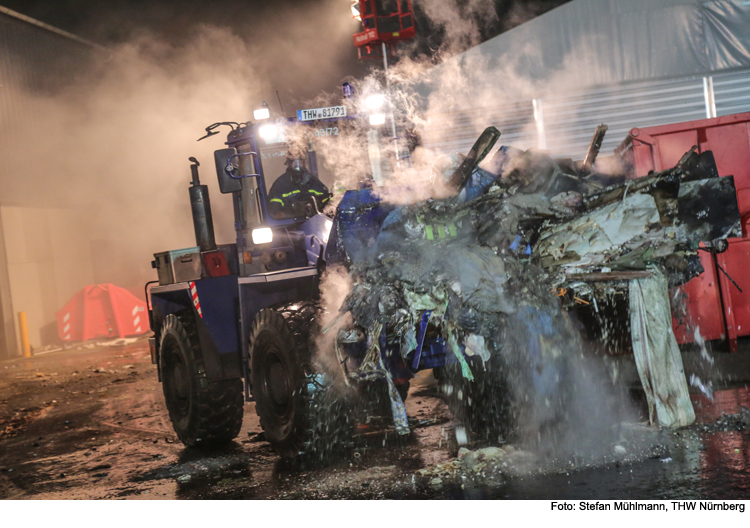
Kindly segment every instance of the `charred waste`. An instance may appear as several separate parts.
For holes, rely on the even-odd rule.
[[[320,285],[324,293],[344,271],[352,282],[340,306],[328,305],[326,309],[339,312],[322,331],[334,333],[335,362],[342,366],[347,387],[363,380],[386,380],[394,426],[401,435],[410,431],[403,401],[410,374],[436,364],[435,373],[457,421],[456,436],[459,444],[479,445],[516,443],[555,451],[576,446],[594,429],[616,441],[624,411],[606,374],[588,375],[582,359],[586,353],[577,309],[603,308],[616,294],[626,298],[636,283],[653,284],[650,303],[670,309],[665,291],[700,274],[699,243],[727,238],[739,225],[732,178],[718,178],[711,153],[687,152],[674,168],[634,179],[624,161],[618,174],[594,171],[601,126],[583,163],[555,159],[535,150],[524,151],[505,146],[492,150],[501,133],[490,126],[469,152],[433,173],[432,186],[439,189],[443,175],[452,195],[399,205],[388,201],[390,196],[409,194],[411,189],[366,188],[347,192],[340,202],[333,226],[344,269]],[[660,424],[674,427],[692,422],[676,405],[670,422],[657,402]],[[598,393],[595,398],[577,396],[589,390]],[[655,422],[654,403],[650,400],[650,418]],[[434,354],[448,354],[438,363]]]

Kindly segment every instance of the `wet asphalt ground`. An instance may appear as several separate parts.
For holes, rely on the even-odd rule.
[[[414,427],[410,435],[400,438],[390,429],[359,429],[352,448],[326,467],[310,467],[280,460],[263,437],[252,402],[246,404],[242,431],[234,443],[219,451],[202,452],[184,448],[171,427],[154,366],[150,364],[146,340],[123,346],[91,346],[0,362],[0,497],[8,499],[324,499],[334,498],[571,499],[750,499],[750,391],[743,385],[717,391],[713,403],[700,394],[692,395],[700,423],[677,432],[661,431],[636,422],[623,425],[627,438],[618,449],[628,455],[603,457],[596,462],[547,464],[538,456],[523,468],[448,470],[458,451],[450,414],[430,373],[414,380],[407,401],[407,412]]]

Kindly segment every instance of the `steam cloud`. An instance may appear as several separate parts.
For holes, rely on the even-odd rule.
[[[415,48],[407,47],[390,71],[391,99],[397,111],[397,124],[400,131],[411,129],[422,135],[431,134],[433,142],[450,139],[455,124],[449,116],[467,108],[495,108],[509,102],[562,95],[577,88],[578,74],[562,64],[552,81],[536,82],[523,72],[530,61],[540,60],[535,51],[509,58],[499,65],[472,49],[458,58],[454,55],[479,42],[482,28],[478,20],[495,20],[494,2],[480,0],[465,2],[442,2],[425,0],[419,4],[435,26],[445,30],[445,42],[432,56],[409,57]],[[574,456],[589,462],[611,456],[614,443],[620,440],[620,421],[631,418],[631,412],[622,395],[606,382],[607,376],[593,367],[590,359],[582,359],[582,349],[568,350],[571,357],[572,372],[566,388],[571,394],[566,411],[567,423],[543,445],[537,446],[543,451],[564,457]],[[432,163],[440,153],[420,146],[412,155],[412,166],[396,168],[390,178],[393,184],[402,186],[395,191],[387,187],[376,190],[383,201],[399,204],[423,200],[440,194],[427,180]],[[330,302],[335,299],[339,302],[351,279],[332,274],[322,281],[322,294],[329,313],[338,307]],[[376,71],[365,79],[354,82],[360,99],[354,102],[355,108],[367,94],[385,91],[383,72]],[[345,166],[352,152],[349,145],[339,151],[335,142],[326,145],[326,159],[334,161],[333,166]],[[500,124],[487,121],[486,113],[475,112],[471,124],[478,133],[487,126]],[[516,7],[510,15],[518,20],[537,13],[533,5]],[[582,36],[576,53],[585,56],[598,36]],[[336,176],[343,179],[347,188],[354,188],[360,174],[342,171]],[[437,136],[429,119],[438,113],[446,120]],[[323,358],[332,348],[329,338],[318,342]],[[530,119],[526,136],[534,136],[534,122]],[[535,432],[530,432],[521,439],[533,443]],[[365,129],[357,130],[361,142],[365,141]],[[437,56],[440,65],[429,71]],[[515,144],[524,149],[537,144]],[[601,408],[595,410],[593,402],[601,402]],[[409,184],[407,193],[403,184]]]
[[[12,90],[21,107],[34,109],[34,119],[14,120],[12,132],[5,136],[2,147],[3,170],[10,176],[2,181],[3,204],[80,210],[87,218],[78,232],[68,231],[60,243],[78,245],[87,259],[89,249],[99,264],[95,282],[113,282],[142,297],[143,284],[156,276],[150,265],[153,252],[195,245],[187,190],[190,180],[188,157],[195,156],[201,163],[201,183],[209,185],[218,243],[234,242],[232,199],[219,193],[213,166],[213,150],[221,148],[227,128],[218,136],[196,143],[206,126],[217,121],[245,121],[252,118],[252,110],[266,99],[276,114],[281,114],[276,95],[277,89],[287,112],[300,103],[295,97],[327,84],[351,51],[349,47],[354,20],[340,14],[340,1],[326,0],[307,7],[263,12],[263,25],[252,16],[257,12],[243,11],[247,21],[243,35],[223,26],[199,25],[186,30],[189,36],[179,42],[168,42],[151,32],[137,31],[128,40],[95,57],[76,78],[61,79],[53,90],[38,92],[21,83],[4,85],[2,90]],[[90,267],[84,267],[68,286],[70,294],[91,282]],[[310,68],[309,56],[321,59]]]
[[[195,143],[205,126],[217,121],[248,120],[253,107],[266,98],[277,89],[286,97],[298,86],[333,75],[346,50],[342,36],[351,37],[351,21],[344,17],[331,28],[333,45],[320,38],[320,28],[308,19],[291,27],[289,16],[280,14],[269,24],[251,24],[252,43],[227,29],[202,25],[183,46],[171,45],[145,34],[115,48],[107,61],[94,64],[91,71],[51,96],[28,93],[22,95],[44,115],[43,129],[56,132],[46,135],[42,149],[27,138],[34,138],[41,123],[21,123],[3,155],[10,174],[24,174],[24,178],[6,184],[5,189],[18,196],[38,195],[41,205],[85,208],[90,212],[89,231],[79,235],[85,240],[106,239],[115,253],[100,258],[125,259],[117,274],[107,279],[138,292],[144,282],[155,278],[149,264],[153,252],[194,245],[187,193],[189,181],[188,156],[196,156],[202,163],[202,182],[210,186],[218,242],[234,241],[232,210],[229,197],[220,195],[213,176],[212,151],[219,147],[215,138]],[[410,58],[408,46],[390,72],[399,127],[410,126],[423,135],[431,127],[425,115],[452,112],[469,103],[474,107],[491,107],[504,100],[515,100],[534,92],[558,92],[574,84],[574,77],[564,73],[549,86],[539,87],[518,73],[526,56],[489,72],[487,59],[478,54],[468,54],[462,64],[451,57],[480,41],[482,20],[497,21],[497,12],[490,0],[447,1],[423,0],[418,3],[434,25],[446,33],[442,45],[430,56]],[[343,142],[323,137],[318,145],[337,180],[345,187],[353,187],[361,177],[366,158],[361,145],[366,144],[367,126],[356,122]],[[414,195],[398,199],[408,201],[427,198],[432,189],[424,183],[433,160],[441,153],[419,148],[412,154],[413,166],[396,173],[396,182],[413,184]],[[330,273],[323,282],[322,299],[334,315],[350,286],[348,277]],[[352,79],[360,95],[384,89],[383,73],[377,70],[362,80]],[[338,95],[328,92],[297,106],[335,103]],[[511,14],[520,20],[534,9],[518,7]],[[283,87],[272,86],[267,79],[272,70]],[[478,115],[473,124],[477,130],[489,125]],[[437,71],[426,73],[436,59],[443,61]],[[326,11],[340,8],[339,1],[329,0]],[[420,87],[427,81],[431,88],[429,95]],[[330,342],[320,341],[320,349],[329,348]],[[296,103],[290,97],[286,111]],[[310,56],[318,59],[310,67]]]

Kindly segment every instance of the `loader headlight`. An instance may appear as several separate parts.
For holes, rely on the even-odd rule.
[[[267,124],[260,127],[259,132],[260,136],[264,139],[266,143],[271,143],[279,141],[279,126],[272,124]]]
[[[372,94],[368,96],[365,100],[365,105],[367,109],[372,110],[377,110],[384,106],[385,98],[384,94],[375,93],[377,94]]]
[[[381,113],[377,113],[375,114],[371,114],[369,117],[369,124],[372,126],[379,126],[384,124],[386,119],[386,118],[385,114]]]
[[[266,102],[264,100],[262,107],[258,108],[259,109],[254,110],[253,115],[254,113],[254,119],[257,121],[268,119],[270,118],[270,110]]]
[[[253,243],[257,245],[264,244],[272,242],[273,238],[273,234],[271,228],[267,227],[263,227],[254,229],[253,229],[251,234]]]

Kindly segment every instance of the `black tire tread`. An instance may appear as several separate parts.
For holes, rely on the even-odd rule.
[[[262,310],[256,317],[250,333],[251,366],[252,362],[253,339],[262,328],[273,330],[281,336],[288,336],[293,348],[292,357],[297,359],[301,364],[303,374],[300,389],[303,407],[289,441],[280,443],[271,442],[275,451],[283,458],[328,458],[343,439],[351,436],[351,413],[346,400],[342,395],[336,395],[329,381],[321,382],[319,375],[322,371],[313,361],[315,345],[311,338],[317,334],[317,308],[313,302],[296,302]],[[269,425],[268,420],[256,399],[256,409],[262,429],[267,432]]]
[[[177,426],[180,418],[166,401],[170,417],[180,441],[188,447],[215,447],[227,443],[237,437],[241,429],[244,411],[244,402],[241,378],[210,381],[205,379],[203,371],[203,358],[196,327],[190,315],[167,315],[161,330],[161,343],[160,350],[164,351],[163,342],[169,336],[174,336],[185,348],[184,352],[188,358],[188,364],[192,367],[190,371],[192,392],[189,412],[190,416],[186,427]]]

